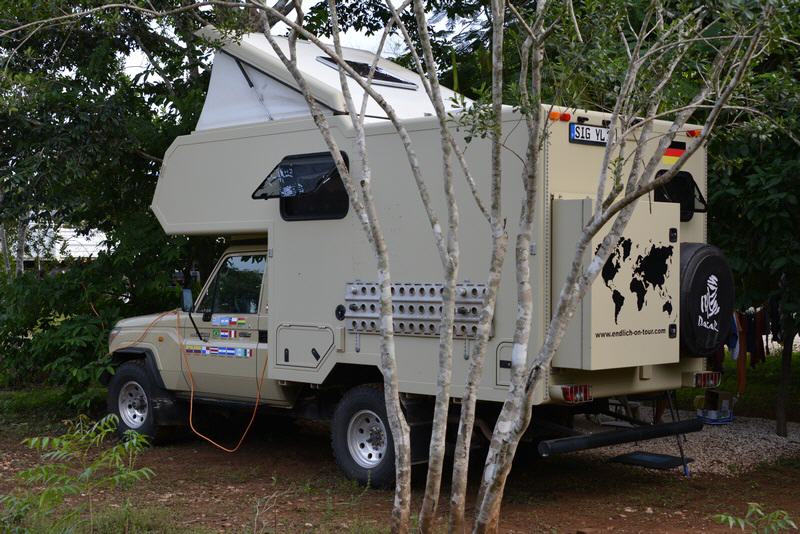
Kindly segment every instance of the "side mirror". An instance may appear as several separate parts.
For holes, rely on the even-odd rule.
[[[188,288],[184,288],[182,291],[182,297],[181,308],[183,312],[190,313],[193,308],[193,299],[192,290]]]

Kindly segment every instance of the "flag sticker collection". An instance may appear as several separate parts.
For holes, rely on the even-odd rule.
[[[221,339],[227,339],[236,338],[240,337],[237,330],[225,329],[212,329],[212,338]]]
[[[224,347],[192,345],[187,345],[185,348],[186,353],[191,354],[197,354],[209,356],[217,356],[237,358],[248,358],[252,357],[252,349],[246,348]]]
[[[212,317],[212,326],[232,326],[247,327],[247,319],[244,317],[235,317],[221,316],[219,317]]]
[[[212,326],[217,327],[211,330],[211,339],[226,340],[250,336],[241,333],[235,329],[231,328],[218,328],[219,327],[238,327],[243,328],[247,327],[247,318],[234,316],[216,316],[211,319]],[[209,356],[215,356],[235,358],[251,358],[253,354],[253,349],[248,348],[202,345],[188,345],[184,347],[187,354],[195,354]]]

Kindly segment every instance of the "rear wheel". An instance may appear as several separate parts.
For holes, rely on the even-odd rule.
[[[395,477],[395,461],[394,446],[386,414],[383,391],[369,386],[358,386],[348,391],[339,402],[334,413],[331,425],[333,451],[337,463],[347,477],[365,485],[377,487],[388,487],[393,484]]]

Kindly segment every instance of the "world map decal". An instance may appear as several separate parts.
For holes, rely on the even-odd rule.
[[[657,305],[668,317],[672,317],[673,311],[672,297],[666,290],[666,282],[670,275],[674,250],[674,246],[651,242],[640,245],[623,236],[618,242],[601,271],[601,277],[605,286],[609,289],[614,312],[615,324],[618,324],[619,317],[625,306],[635,306],[636,311],[642,311],[646,306]]]

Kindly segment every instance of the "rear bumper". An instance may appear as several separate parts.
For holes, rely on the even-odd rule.
[[[675,435],[685,434],[702,430],[703,422],[699,419],[689,419],[689,420],[651,425],[619,430],[540,441],[538,451],[541,456],[546,457],[552,455],[632,442],[641,441]]]

